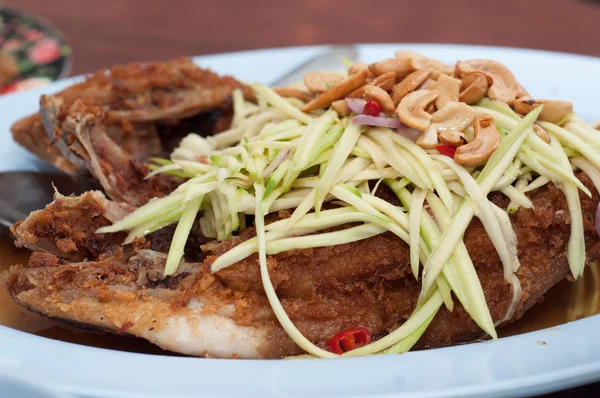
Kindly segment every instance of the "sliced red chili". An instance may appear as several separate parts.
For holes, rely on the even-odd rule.
[[[453,158],[455,154],[457,148],[451,145],[441,144],[443,145],[437,145],[436,148],[439,153],[443,155],[448,156]]]
[[[372,339],[372,334],[365,328],[359,327],[340,332],[327,341],[327,345],[330,347],[331,351],[337,354],[341,354],[369,344]]]
[[[371,100],[366,103],[363,109],[363,113],[367,115],[374,116],[379,116],[379,115],[382,111],[382,109],[380,105],[377,101],[373,100]]]

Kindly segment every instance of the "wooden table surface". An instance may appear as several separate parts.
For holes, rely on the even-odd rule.
[[[7,0],[7,5],[45,16],[61,28],[73,46],[74,62],[73,74],[89,72],[117,63],[148,60],[162,60],[185,55],[197,55],[228,51],[280,46],[337,43],[392,42],[434,42],[495,45],[546,49],[600,56],[600,3],[596,0],[504,0],[500,1],[446,0],[349,0],[343,1],[307,0],[294,2],[287,0],[67,0]]]
[[[9,6],[45,16],[62,30],[72,45],[74,57],[73,74],[89,72],[118,63],[152,60],[162,60],[182,56],[269,47],[334,43],[395,42],[429,42],[475,44],[535,48],[600,56],[600,2],[596,0],[506,0],[499,1],[445,0],[422,0],[414,1],[392,0],[348,0],[344,1],[308,0],[297,2],[282,0],[223,0],[209,1],[195,0],[13,0],[4,2]],[[600,386],[593,385],[550,395],[554,398],[588,396],[600,396]]]

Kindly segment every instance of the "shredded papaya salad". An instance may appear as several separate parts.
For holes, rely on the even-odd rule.
[[[172,275],[183,260],[184,247],[192,229],[197,224],[206,237],[224,241],[248,226],[248,216],[253,216],[256,235],[217,257],[210,269],[215,273],[257,252],[264,291],[278,321],[293,341],[312,357],[333,357],[406,352],[417,342],[442,305],[452,310],[455,298],[485,333],[497,339],[495,325],[512,317],[522,294],[516,273],[520,266],[517,250],[517,238],[508,215],[533,205],[526,193],[552,182],[565,194],[571,221],[567,258],[573,278],[582,276],[586,257],[582,214],[578,190],[591,195],[573,171],[583,170],[600,192],[600,133],[575,115],[568,101],[533,99],[503,64],[488,60],[462,61],[450,66],[413,52],[399,51],[395,57],[371,64],[347,63],[345,73],[309,73],[298,86],[273,89],[259,83],[252,85],[256,97],[247,101],[239,90],[233,93],[233,118],[230,130],[206,137],[189,133],[169,159],[155,159],[152,174],[167,173],[182,177],[184,182],[167,197],[153,199],[118,222],[97,232],[129,231],[125,244],[171,224],[176,224],[164,272],[165,276]],[[325,350],[310,342],[295,326],[281,304],[268,274],[267,256],[291,250],[338,245],[357,241],[388,232],[397,236],[409,245],[412,275],[422,283],[418,303],[409,319],[388,335],[375,341],[364,335],[350,350]],[[513,299],[504,319],[494,323],[475,269],[462,237],[474,216],[480,219],[501,261],[506,282],[512,286]],[[383,183],[398,197],[400,206],[389,203],[374,194]],[[488,194],[497,190],[511,200],[506,208],[501,208],[488,199]],[[265,216],[289,208],[292,216],[266,224]]]

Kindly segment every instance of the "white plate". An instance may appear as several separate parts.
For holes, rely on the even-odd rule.
[[[349,359],[280,361],[223,360],[156,356],[113,351],[65,343],[31,335],[0,326],[0,371],[25,375],[61,391],[89,397],[283,397],[475,397],[488,396],[492,397],[527,396],[600,380],[600,340],[596,337],[600,326],[600,315],[549,329],[493,341],[392,356],[378,356]],[[589,121],[600,118],[597,95],[600,91],[600,59],[582,56],[529,50],[472,46],[440,45],[360,45],[361,58],[368,62],[390,57],[399,48],[411,49],[450,63],[460,59],[489,58],[505,63],[532,94],[539,98],[559,98],[573,101],[579,115]],[[270,81],[325,48],[321,47],[301,47],[222,54],[195,58],[199,65],[210,67],[220,73],[231,74],[245,81]],[[0,170],[39,170],[48,167],[13,143],[8,132],[13,121],[36,110],[40,93],[54,93],[73,82],[69,80],[26,92],[0,97],[0,131],[3,135],[0,148]]]

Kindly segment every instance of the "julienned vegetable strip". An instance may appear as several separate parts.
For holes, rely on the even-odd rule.
[[[567,255],[569,264],[573,277],[576,278],[583,275],[586,260],[585,243],[583,220],[579,195],[577,186],[567,181],[559,185],[565,195],[571,219],[571,232],[567,250]],[[551,144],[558,154],[558,160],[564,167],[568,167],[572,174],[569,161],[557,139],[552,139]]]
[[[333,149],[334,153],[327,165],[324,172],[319,181],[315,190],[315,196],[314,203],[315,211],[319,211],[328,192],[335,182],[335,178],[344,163],[350,154],[351,150],[355,145],[361,133],[361,126],[350,124],[343,133]]]
[[[386,349],[400,342],[416,330],[422,325],[434,314],[435,314],[443,303],[440,293],[436,290],[411,317],[398,328],[386,336],[366,346],[348,352],[342,355],[344,357],[352,357],[372,354]]]
[[[476,216],[480,219],[498,254],[504,267],[504,278],[509,280],[513,271],[519,268],[519,261],[517,253],[516,242],[508,239],[506,235],[502,230],[492,208],[492,204],[487,198],[487,193],[484,193],[469,173],[459,166],[451,159],[442,155],[431,155],[436,159],[444,163],[450,167],[456,172],[464,186],[470,199],[469,203],[473,209]],[[510,228],[512,227],[509,222]]]
[[[264,193],[264,187],[257,182],[254,186],[256,199],[255,225],[257,233],[259,262],[262,283],[269,302],[278,320],[285,331],[296,344],[308,353],[319,357],[328,358],[332,358],[338,356],[316,346],[303,336],[301,332],[296,328],[283,308],[278,298],[274,288],[271,282],[267,265],[266,252],[266,246],[264,216],[261,211],[261,199]]]
[[[172,275],[177,269],[180,262],[183,257],[185,245],[194,221],[203,199],[203,196],[200,196],[187,203],[179,221],[172,239],[165,267],[164,274],[165,276]]]
[[[487,305],[481,284],[478,277],[473,263],[470,257],[463,241],[460,241],[453,252],[453,258],[460,280],[464,297],[461,301],[465,309],[476,323],[489,335],[495,339],[497,335],[492,318]],[[436,195],[429,193],[427,199],[434,216],[438,222],[441,230],[444,233],[451,228],[452,219],[451,215]]]
[[[405,137],[398,134],[393,134],[392,139],[394,142],[402,146],[413,154],[422,165],[428,174],[432,182],[433,188],[436,192],[449,211],[452,211],[453,207],[453,201],[449,191],[436,163],[432,161],[431,157],[420,147]]]
[[[416,344],[427,328],[437,313],[436,311],[428,318],[418,327],[415,330],[402,340],[383,352],[385,354],[398,354],[407,352]]]
[[[528,134],[532,132],[531,126],[543,108],[539,107],[524,118],[502,141],[500,145],[492,155],[477,179],[482,191],[487,195],[495,185],[506,169],[512,162]],[[433,251],[424,267],[422,289],[419,298],[420,302],[429,291],[444,265],[449,258],[456,244],[460,241],[474,214],[473,207],[465,200],[453,218],[452,227],[443,234],[440,244],[437,249]]]
[[[265,101],[269,103],[276,108],[279,109],[287,115],[304,123],[309,124],[313,119],[312,117],[301,111],[297,108],[291,105],[278,95],[271,89],[265,85],[260,83],[257,83],[252,86],[256,93],[262,97]]]
[[[421,214],[425,197],[428,191],[416,188],[412,195],[412,199],[409,216],[410,229],[409,232],[410,240],[409,245],[411,269],[414,276],[418,281],[419,269],[419,243],[421,220]]]
[[[466,307],[466,302],[462,287],[456,269],[455,265],[451,260],[442,269],[443,275],[438,276],[437,284],[443,299],[449,309],[453,308],[452,300],[448,290],[445,285],[449,283],[449,286],[458,298],[461,303]],[[438,243],[441,234],[438,227],[432,218],[426,210],[422,209],[420,217],[420,233],[426,246],[430,249],[436,247]],[[413,195],[404,187],[396,181],[385,180],[385,183],[396,195],[411,214],[415,211],[411,206]],[[449,297],[445,297],[447,293]]]

